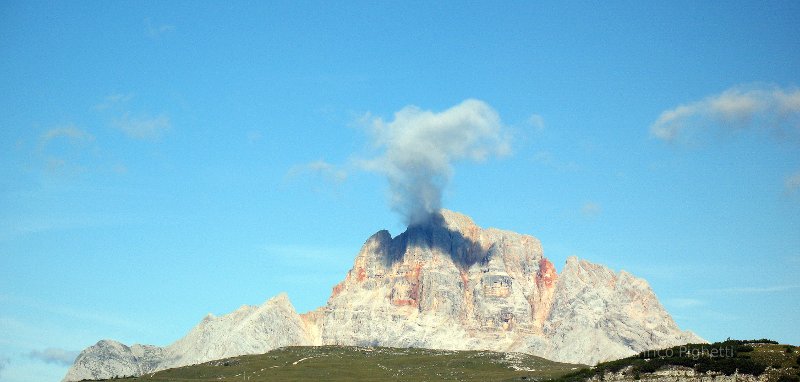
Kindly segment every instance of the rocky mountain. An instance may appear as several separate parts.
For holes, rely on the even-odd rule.
[[[394,238],[386,231],[379,231],[366,241],[345,279],[334,287],[326,306],[301,315],[297,314],[284,293],[257,307],[245,306],[232,313],[219,317],[207,316],[183,338],[164,348],[142,345],[126,346],[113,341],[101,341],[83,351],[65,376],[66,381],[127,375],[140,375],[158,370],[237,355],[262,353],[278,347],[290,345],[342,345],[408,347],[461,350],[473,349],[529,353],[557,361],[590,364],[631,355],[643,350],[704,341],[691,332],[681,331],[658,301],[647,282],[623,271],[616,273],[603,266],[570,257],[560,275],[543,253],[541,243],[535,237],[491,228],[483,230],[465,215],[443,210],[425,223],[412,226]]]
[[[79,381],[85,379],[110,378],[116,376],[137,376],[169,368],[188,365],[244,354],[260,354],[279,347],[294,345],[311,345],[311,341],[304,323],[291,304],[286,294],[281,294],[256,307],[246,305],[229,314],[219,317],[209,314],[183,338],[164,348],[146,345],[134,345],[129,347],[113,340],[103,340],[81,352],[65,377],[64,381]]]

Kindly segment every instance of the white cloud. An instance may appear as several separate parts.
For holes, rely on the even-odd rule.
[[[594,217],[599,216],[602,212],[602,207],[598,203],[594,202],[587,202],[581,207],[581,212],[584,216],[589,217]]]
[[[85,143],[94,141],[94,136],[86,131],[71,125],[67,126],[50,129],[44,132],[40,137],[40,144],[45,145],[54,140],[62,138],[73,144]]]
[[[174,25],[164,24],[157,25],[153,23],[151,18],[146,18],[144,21],[146,34],[151,38],[157,38],[167,33],[175,30],[176,28]]]
[[[59,173],[64,172],[68,168],[68,164],[66,160],[61,158],[54,157],[50,157],[45,160],[45,170],[49,173]],[[76,166],[75,170],[81,170],[82,168]]]
[[[93,135],[88,132],[73,125],[53,128],[42,133],[39,137],[38,143],[34,150],[36,157],[44,167],[45,171],[52,174],[59,174],[63,175],[68,174],[74,175],[86,172],[85,167],[81,165],[81,161],[92,146],[95,139]]]
[[[118,105],[124,104],[133,99],[134,95],[130,93],[125,94],[119,93],[108,96],[100,103],[95,106],[95,110],[105,110],[113,108]]]
[[[246,137],[249,144],[253,144],[258,142],[262,140],[263,139],[263,135],[260,131],[252,130],[248,132],[247,133]]]
[[[130,101],[135,97],[132,93],[116,93],[105,97],[103,101],[95,106],[96,110],[106,115],[116,115],[117,117],[111,121],[111,126],[121,131],[126,135],[131,138],[142,140],[157,140],[168,130],[172,127],[170,118],[164,113],[154,116],[143,113],[134,115],[131,111]]]
[[[658,119],[650,127],[650,132],[654,137],[669,142],[689,142],[700,130],[714,126],[726,130],[756,127],[774,131],[779,138],[797,140],[800,136],[800,90],[761,86],[749,87],[738,86],[728,89],[721,93],[662,112]]]
[[[319,160],[304,164],[294,166],[289,170],[288,176],[293,177],[304,175],[316,175],[322,177],[324,180],[335,183],[341,183],[345,181],[348,175],[347,171],[327,162],[323,160]]]
[[[116,174],[122,175],[128,173],[128,169],[126,165],[121,163],[116,163],[111,166],[111,171]]]
[[[788,194],[794,194],[800,192],[800,171],[786,177],[785,182],[785,189]]]
[[[79,353],[79,351],[70,351],[58,348],[47,348],[41,351],[37,350],[31,351],[28,355],[28,357],[48,363],[56,364],[64,366],[72,365]]]
[[[163,133],[171,128],[171,124],[170,120],[165,114],[161,114],[155,117],[132,117],[129,113],[125,113],[122,117],[114,121],[113,126],[121,131],[131,138],[143,140],[155,140],[161,137]]]
[[[527,123],[531,126],[537,131],[539,131],[544,130],[545,126],[544,118],[541,115],[537,114],[533,114],[528,118]]]
[[[389,181],[391,194],[391,208],[405,216],[407,224],[421,223],[440,208],[443,188],[448,184],[453,172],[453,164],[460,160],[481,161],[493,156],[510,154],[510,138],[496,111],[483,101],[469,99],[442,112],[423,110],[415,106],[408,106],[395,113],[393,121],[387,121],[367,115],[362,120],[369,124],[374,146],[383,152],[379,156],[359,162],[362,168],[385,175]]]

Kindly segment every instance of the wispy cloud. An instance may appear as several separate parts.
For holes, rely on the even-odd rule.
[[[29,214],[24,216],[10,217],[0,217],[0,242],[11,239],[32,234],[36,234],[45,232],[69,230],[78,228],[101,227],[113,225],[118,223],[117,217],[98,215],[86,215],[74,214],[64,217],[50,214],[40,215]]]
[[[47,173],[54,174],[59,174],[72,173],[73,175],[83,173],[85,172],[85,168],[81,166],[69,164],[65,159],[57,157],[50,157],[45,160],[45,166],[44,168]]]
[[[570,161],[562,161],[557,158],[549,151],[543,150],[545,151],[540,151],[534,154],[533,159],[536,163],[549,167],[556,170],[560,172],[572,172],[579,171],[580,167],[577,163]]]
[[[786,177],[785,182],[785,190],[787,194],[797,194],[800,190],[800,171],[799,171]]]
[[[8,364],[9,363],[9,359],[6,357],[0,357],[0,377],[2,377],[2,373],[5,368]]]
[[[84,157],[95,141],[95,137],[87,131],[70,124],[68,125],[49,129],[43,132],[39,137],[38,142],[34,150],[35,157],[44,168],[47,173],[56,174],[78,174],[83,173],[87,170],[82,164],[80,159]]]
[[[145,29],[147,36],[154,39],[159,37],[167,33],[175,30],[177,28],[173,25],[165,24],[155,24],[150,17],[144,19]]]
[[[348,173],[347,171],[337,166],[322,160],[319,160],[308,163],[294,166],[289,170],[288,175],[293,178],[298,176],[309,175],[318,176],[326,181],[334,183],[342,183],[347,179]]]
[[[534,128],[536,131],[540,131],[544,130],[546,126],[545,123],[544,119],[541,115],[537,114],[532,114],[527,120],[527,124]]]
[[[163,113],[153,116],[147,113],[136,113],[132,112],[132,106],[130,101],[134,99],[133,93],[117,93],[106,96],[100,103],[95,106],[96,110],[111,118],[111,126],[120,131],[130,138],[141,140],[159,140],[165,132],[171,129],[172,125],[171,121],[167,114]]]
[[[95,110],[107,110],[124,104],[128,102],[133,99],[134,95],[131,93],[121,94],[123,93],[118,93],[107,96],[101,103],[95,105]]]
[[[69,125],[50,129],[40,135],[40,144],[45,145],[53,140],[64,139],[70,143],[74,144],[78,144],[91,142],[95,139],[93,135],[73,125]]]
[[[595,202],[585,202],[581,208],[581,212],[583,216],[591,218],[599,216],[602,212],[602,206]]]
[[[34,350],[27,354],[28,358],[36,359],[44,362],[64,366],[72,365],[79,353],[79,351],[71,351],[58,348],[47,348],[43,350]]]
[[[697,143],[697,137],[706,131],[714,129],[719,132],[727,132],[748,129],[758,129],[770,132],[779,141],[800,144],[800,88],[783,88],[775,86],[753,85],[751,86],[737,86],[726,90],[721,93],[662,112],[658,119],[649,127],[652,136],[669,143]],[[783,188],[787,194],[796,194],[800,188],[800,171],[786,177]]]
[[[699,130],[711,127],[718,127],[724,130],[734,130],[754,127],[772,130],[779,139],[800,141],[800,89],[760,86],[737,86],[718,94],[664,111],[650,127],[650,132],[654,137],[669,142],[691,142]]]
[[[172,127],[169,117],[165,114],[161,114],[155,117],[144,116],[140,117],[134,117],[129,113],[125,113],[124,115],[113,122],[113,126],[121,131],[126,135],[131,138],[142,140],[157,140],[167,131]]]
[[[75,320],[82,321],[88,324],[103,325],[140,331],[146,330],[139,323],[131,321],[127,318],[100,311],[95,311],[88,307],[75,307],[57,304],[51,301],[41,301],[27,297],[24,298],[5,294],[0,294],[0,302],[7,306],[12,305],[16,305],[36,310],[49,316],[55,316]],[[20,323],[23,325],[31,325],[27,323]]]
[[[725,288],[709,289],[705,291],[709,292],[730,293],[778,293],[785,292],[800,288],[800,285],[777,285],[775,286],[767,286],[745,287],[737,287]]]
[[[246,139],[247,137],[247,142],[250,144],[254,144],[262,140],[263,139],[263,135],[260,131],[252,130],[248,132],[247,131]]]
[[[701,300],[693,298],[671,298],[666,300],[665,301],[665,305],[675,308],[690,308],[705,305],[705,302]]]

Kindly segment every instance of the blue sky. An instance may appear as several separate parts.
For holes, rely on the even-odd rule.
[[[183,335],[207,313],[224,314],[243,304],[258,304],[285,290],[301,313],[324,304],[333,285],[343,278],[362,243],[378,229],[402,233],[405,218],[390,207],[389,171],[362,165],[385,154],[373,131],[376,120],[390,126],[401,109],[440,114],[470,99],[478,100],[501,120],[495,127],[510,150],[481,161],[453,157],[441,205],[469,215],[479,224],[536,235],[559,270],[571,254],[646,278],[679,325],[709,339],[766,337],[800,345],[796,322],[800,312],[800,62],[800,2],[613,2],[600,5],[565,2],[487,2],[481,3],[331,2],[4,2],[0,7],[0,322],[0,381],[60,380],[75,352],[104,338],[165,346]]]

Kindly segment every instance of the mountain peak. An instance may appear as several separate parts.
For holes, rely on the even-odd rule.
[[[441,209],[439,213],[448,228],[466,228],[477,227],[472,218],[464,214],[457,212],[445,209]]]
[[[164,348],[135,345],[129,348],[116,342],[100,343],[82,352],[67,375],[68,380],[114,376],[110,372],[141,373],[243,354],[262,353],[280,346],[330,344],[364,346],[416,347],[440,349],[482,349],[530,353],[558,361],[589,364],[630,355],[646,349],[661,348],[703,340],[691,333],[681,331],[661,305],[647,283],[626,272],[616,273],[604,266],[574,257],[569,257],[560,275],[543,253],[541,243],[535,237],[492,228],[482,229],[467,215],[443,209],[424,222],[410,226],[394,238],[385,230],[376,232],[364,244],[343,281],[336,285],[324,307],[298,316],[286,293],[281,293],[257,307],[244,307],[226,315],[206,318],[181,339]]]

